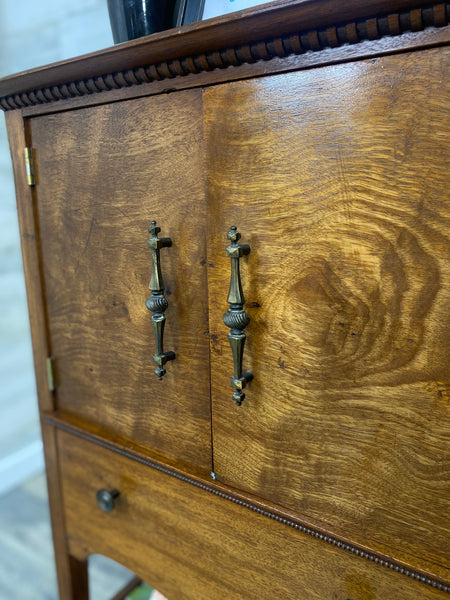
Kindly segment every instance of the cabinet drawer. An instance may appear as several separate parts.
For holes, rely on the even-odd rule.
[[[207,491],[67,432],[58,431],[57,436],[66,526],[71,554],[81,559],[91,553],[101,553],[118,561],[167,595],[169,600],[226,598],[249,600],[280,598],[284,600],[359,600],[393,598],[400,600],[445,598],[446,594],[314,538]],[[119,490],[120,494],[112,511],[106,514],[97,505],[96,494],[99,489]]]

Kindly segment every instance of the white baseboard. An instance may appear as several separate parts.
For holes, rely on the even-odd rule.
[[[25,447],[1,459],[0,460],[0,495],[4,494],[18,486],[31,477],[43,471],[44,467],[43,445],[41,440],[36,440]]]

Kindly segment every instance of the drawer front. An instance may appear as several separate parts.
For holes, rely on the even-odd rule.
[[[273,501],[343,535],[447,577],[449,489],[448,483],[449,433],[450,296],[449,111],[449,49],[437,49],[218,86],[205,91],[208,145],[212,160],[208,176],[212,217],[208,259],[217,266],[208,273],[211,305],[214,466],[218,480]],[[229,381],[233,368],[227,332],[220,319],[225,311],[231,260],[225,256],[229,226],[235,224],[252,251],[240,260],[247,311],[251,318],[242,366],[254,374],[241,407],[232,402]]]
[[[339,549],[220,497],[68,433],[59,431],[57,435],[66,527],[71,554],[81,559],[91,553],[101,553],[120,562],[162,592],[171,600],[206,600],[225,598],[252,600],[279,598],[286,600],[382,600],[386,598],[435,600],[446,598],[447,594]],[[99,489],[120,491],[112,512],[103,512],[97,504],[96,495]]]
[[[55,363],[57,386],[55,398],[57,410],[105,433],[148,449],[168,462],[178,462],[192,469],[209,472],[211,464],[210,437],[209,356],[204,229],[205,225],[202,138],[202,100],[200,92],[182,92],[172,96],[152,97],[39,117],[31,120],[31,131],[38,169],[37,206],[50,344]],[[174,350],[177,359],[165,364],[167,372],[160,382],[154,373],[155,340],[146,303],[152,266],[151,250],[147,248],[148,229],[153,219],[161,229],[160,237],[171,237],[172,246],[160,249],[160,261],[168,307],[165,313],[164,351]],[[193,372],[202,384],[195,386],[195,402],[190,394]]]

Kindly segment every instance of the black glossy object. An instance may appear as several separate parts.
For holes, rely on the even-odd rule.
[[[175,0],[107,0],[109,14],[114,42],[116,44],[167,29],[172,28]]]
[[[115,500],[119,497],[120,493],[117,489],[110,491],[102,489],[97,492],[96,496],[99,507],[105,512],[110,512],[114,509],[115,505]]]

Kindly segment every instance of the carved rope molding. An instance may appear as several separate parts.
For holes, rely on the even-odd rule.
[[[404,566],[393,558],[375,552],[371,552],[360,546],[342,540],[337,537],[323,532],[319,529],[290,518],[285,517],[274,510],[263,508],[257,504],[234,495],[207,483],[193,478],[160,463],[153,461],[125,448],[91,434],[54,418],[46,414],[46,422],[61,430],[125,457],[131,459],[181,481],[243,507],[327,543],[403,575],[433,587],[443,592],[450,593],[450,586],[421,572]]]
[[[299,55],[311,51],[315,52],[328,48],[334,48],[348,44],[356,44],[363,41],[379,39],[386,36],[397,36],[407,32],[422,31],[429,27],[445,27],[450,21],[450,3],[440,3],[433,5],[349,22],[334,26],[310,30],[215,51],[162,62],[132,69],[97,76],[85,79],[0,98],[0,107],[5,111],[103,92],[193,74],[247,64],[294,55]]]

